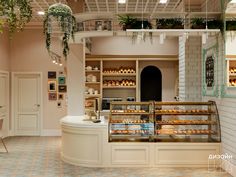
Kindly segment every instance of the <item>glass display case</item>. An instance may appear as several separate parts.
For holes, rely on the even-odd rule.
[[[215,102],[211,101],[206,102],[112,102],[110,107],[109,128],[109,142],[120,141],[128,142],[126,141],[169,142],[221,142],[220,125],[218,111]]]
[[[112,102],[110,106],[109,128],[108,130],[109,132],[109,141],[143,141],[153,141],[154,139],[154,123],[153,116],[151,108],[151,102]]]
[[[154,102],[155,126],[155,135],[156,133],[155,139],[156,141],[167,142],[219,142],[221,141],[219,117],[216,105],[216,103],[212,101],[206,102]]]

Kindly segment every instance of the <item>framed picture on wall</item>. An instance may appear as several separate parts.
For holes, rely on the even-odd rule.
[[[63,100],[64,98],[64,94],[58,94],[58,100]]]
[[[48,99],[51,101],[53,101],[57,100],[57,93],[50,93],[49,91],[48,95]]]
[[[49,80],[48,83],[48,92],[56,92],[57,90],[57,84],[56,80]]]
[[[61,85],[65,85],[66,84],[66,80],[64,76],[60,76],[59,78],[58,76],[58,84]]]
[[[56,71],[48,71],[48,79],[56,79]]]
[[[58,91],[61,92],[67,92],[67,86],[65,85],[59,85],[58,87]]]

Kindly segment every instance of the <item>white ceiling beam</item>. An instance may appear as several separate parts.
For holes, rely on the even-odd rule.
[[[159,3],[159,0],[157,0],[152,12],[150,17],[152,18],[154,13],[155,13],[156,10]]]
[[[99,3],[98,5],[98,0],[95,0],[96,5],[98,13],[99,11],[100,13]]]
[[[106,4],[107,12],[109,12],[109,5],[108,0],[106,0]]]
[[[125,10],[127,13],[128,9],[128,0],[126,0],[126,10]]]
[[[179,4],[182,0],[178,0],[175,4],[175,6],[170,10],[173,11],[177,8]]]
[[[149,2],[149,0],[147,0],[145,5],[144,12],[146,12]]]
[[[89,5],[88,0],[85,0],[85,3],[87,7],[89,12],[91,12],[90,6]]]
[[[45,0],[43,0],[46,5],[49,6],[49,3]]]
[[[135,11],[136,12],[137,12],[139,0],[136,0]]]
[[[116,12],[118,15],[118,10],[119,12],[118,7],[118,0],[115,1],[116,5]]]
[[[53,1],[56,3],[59,3],[55,0]]]
[[[165,5],[163,9],[161,10],[164,11],[165,11],[166,7],[169,5],[170,0],[168,0]]]
[[[32,1],[38,6],[39,9],[40,7],[40,10],[44,11],[44,10],[39,4],[36,0]]]

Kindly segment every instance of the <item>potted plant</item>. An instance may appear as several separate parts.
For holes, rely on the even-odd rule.
[[[152,24],[147,20],[139,20],[136,18],[132,17],[128,15],[118,15],[119,24],[121,25],[123,30],[130,29],[150,29],[152,28]],[[142,26],[143,23],[143,28]]]
[[[207,21],[207,25],[208,29],[220,29],[222,33],[223,31],[224,25],[222,20],[218,19],[213,19],[215,20],[211,20]]]
[[[227,21],[226,22],[226,30],[228,31],[232,31],[236,30],[236,20],[229,20]]]
[[[132,28],[137,21],[137,19],[128,15],[118,15],[119,25],[121,25],[123,30],[129,29],[133,29]]]
[[[156,24],[157,25],[157,29],[182,29],[184,28],[183,21],[182,19],[178,18],[170,18],[166,19],[157,19]]]
[[[202,18],[195,18],[191,19],[191,28],[194,29],[205,29],[206,27],[205,20]]]
[[[46,47],[49,53],[50,53],[51,41],[51,35],[53,32],[55,23],[56,21],[63,35],[62,40],[63,54],[66,60],[68,53],[69,55],[69,45],[68,43],[71,36],[73,40],[74,38],[74,32],[76,32],[76,20],[74,16],[72,14],[70,7],[64,4],[58,3],[56,3],[49,7],[44,20],[44,33],[46,37]]]
[[[26,23],[27,23],[31,20],[32,16],[32,8],[30,5],[30,0],[7,0],[9,1],[4,0],[0,0],[0,18],[3,16],[8,27],[10,38],[12,37],[13,33],[17,31],[22,30]],[[1,31],[3,27],[2,22],[1,21],[0,29]]]

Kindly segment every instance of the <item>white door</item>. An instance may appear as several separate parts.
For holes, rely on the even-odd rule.
[[[4,119],[3,124],[3,135],[4,137],[8,136],[9,130],[9,76],[8,72],[2,71],[0,71],[0,118],[2,118]]]
[[[41,80],[42,78],[40,73],[13,73],[13,81],[12,85],[13,89],[13,105],[14,103],[13,109],[14,119],[15,135],[40,135],[41,125],[41,110],[42,105],[41,104],[41,92],[42,90],[41,85]]]

